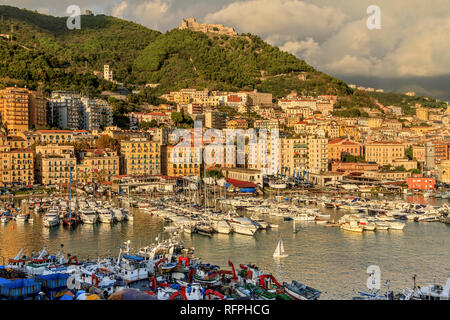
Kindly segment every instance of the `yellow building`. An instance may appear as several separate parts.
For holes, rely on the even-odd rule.
[[[324,172],[328,171],[328,139],[324,137],[318,136],[308,136],[308,166],[310,171],[316,173]]]
[[[116,151],[108,149],[90,149],[80,152],[80,161],[77,165],[77,181],[84,183],[112,181],[113,176],[120,175],[119,168],[120,159]]]
[[[382,126],[383,120],[379,118],[369,118],[368,121],[368,127],[371,128],[378,128]]]
[[[359,142],[360,140],[360,133],[358,127],[356,126],[350,125],[352,126],[346,125],[342,125],[339,127],[340,131],[339,136],[342,137],[348,137],[351,139]]]
[[[308,168],[308,136],[304,135],[297,138],[284,138],[280,139],[280,166],[283,168],[289,168],[291,172],[291,176],[295,171],[299,172]]]
[[[428,121],[429,119],[429,110],[426,108],[420,107],[416,109],[416,117],[421,120],[424,121]]]
[[[227,122],[227,128],[230,129],[241,129],[245,130],[248,129],[248,123],[246,120],[242,119],[235,119]]]
[[[366,156],[366,161],[371,162],[375,162],[380,165],[394,165],[394,160],[399,159],[403,159],[405,155],[405,147],[402,143],[394,142],[374,142],[366,144],[365,148]]]
[[[162,146],[161,148],[162,174],[172,177],[193,176],[200,176],[202,168],[202,159],[203,151],[202,147],[186,146],[184,147],[172,145]]]
[[[443,183],[450,184],[450,160],[442,160],[437,169],[438,180]]]
[[[161,165],[160,161],[161,155],[161,146],[159,142],[155,142],[144,138],[141,139],[137,138],[126,141],[121,141],[121,153],[123,157],[123,163],[124,173],[128,175],[140,176],[151,175],[161,175]]]
[[[28,130],[29,126],[29,92],[27,89],[13,88],[7,88],[0,91],[0,110],[2,117],[2,122],[7,125],[9,132],[14,134],[19,132]]]
[[[73,146],[68,146],[53,144],[42,146],[36,146],[36,164],[35,173],[37,182],[46,186],[51,185],[67,186],[70,181],[70,172],[72,175],[72,181],[76,181],[76,158]]]
[[[2,171],[1,172],[1,181],[4,186],[11,186],[16,184],[21,185],[33,185],[34,181],[34,158],[32,149],[28,148],[12,148],[9,146],[5,145],[0,147],[0,158]]]

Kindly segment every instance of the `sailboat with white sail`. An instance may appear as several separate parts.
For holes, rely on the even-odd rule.
[[[280,239],[276,249],[273,255],[274,258],[284,258],[288,257],[288,254],[285,253],[283,241],[281,237],[280,238]]]

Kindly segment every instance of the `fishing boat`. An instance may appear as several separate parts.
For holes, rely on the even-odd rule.
[[[363,227],[359,225],[357,221],[353,220],[351,220],[341,225],[341,229],[348,231],[355,232],[363,232]]]
[[[276,258],[284,258],[288,257],[288,254],[285,253],[283,241],[281,237],[280,238],[280,239],[274,253],[273,252],[273,257]]]
[[[316,300],[320,297],[321,293],[320,291],[300,283],[294,280],[291,284],[283,283],[284,288],[287,294],[295,299],[300,300]]]
[[[448,277],[446,284],[443,286],[435,283],[435,284],[427,286],[421,287],[416,288],[413,295],[413,299],[422,300],[450,300],[450,277]]]

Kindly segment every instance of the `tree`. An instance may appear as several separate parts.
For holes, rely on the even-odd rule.
[[[96,140],[95,144],[96,148],[101,149],[111,149],[117,152],[118,153],[120,153],[120,143],[118,140],[111,137],[107,135],[100,135],[100,137]]]
[[[410,160],[414,159],[413,158],[413,150],[412,146],[410,147],[405,149],[405,156]]]

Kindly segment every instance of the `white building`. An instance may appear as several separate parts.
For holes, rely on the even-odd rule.
[[[104,79],[108,81],[113,81],[113,71],[111,70],[109,65],[104,65]]]

